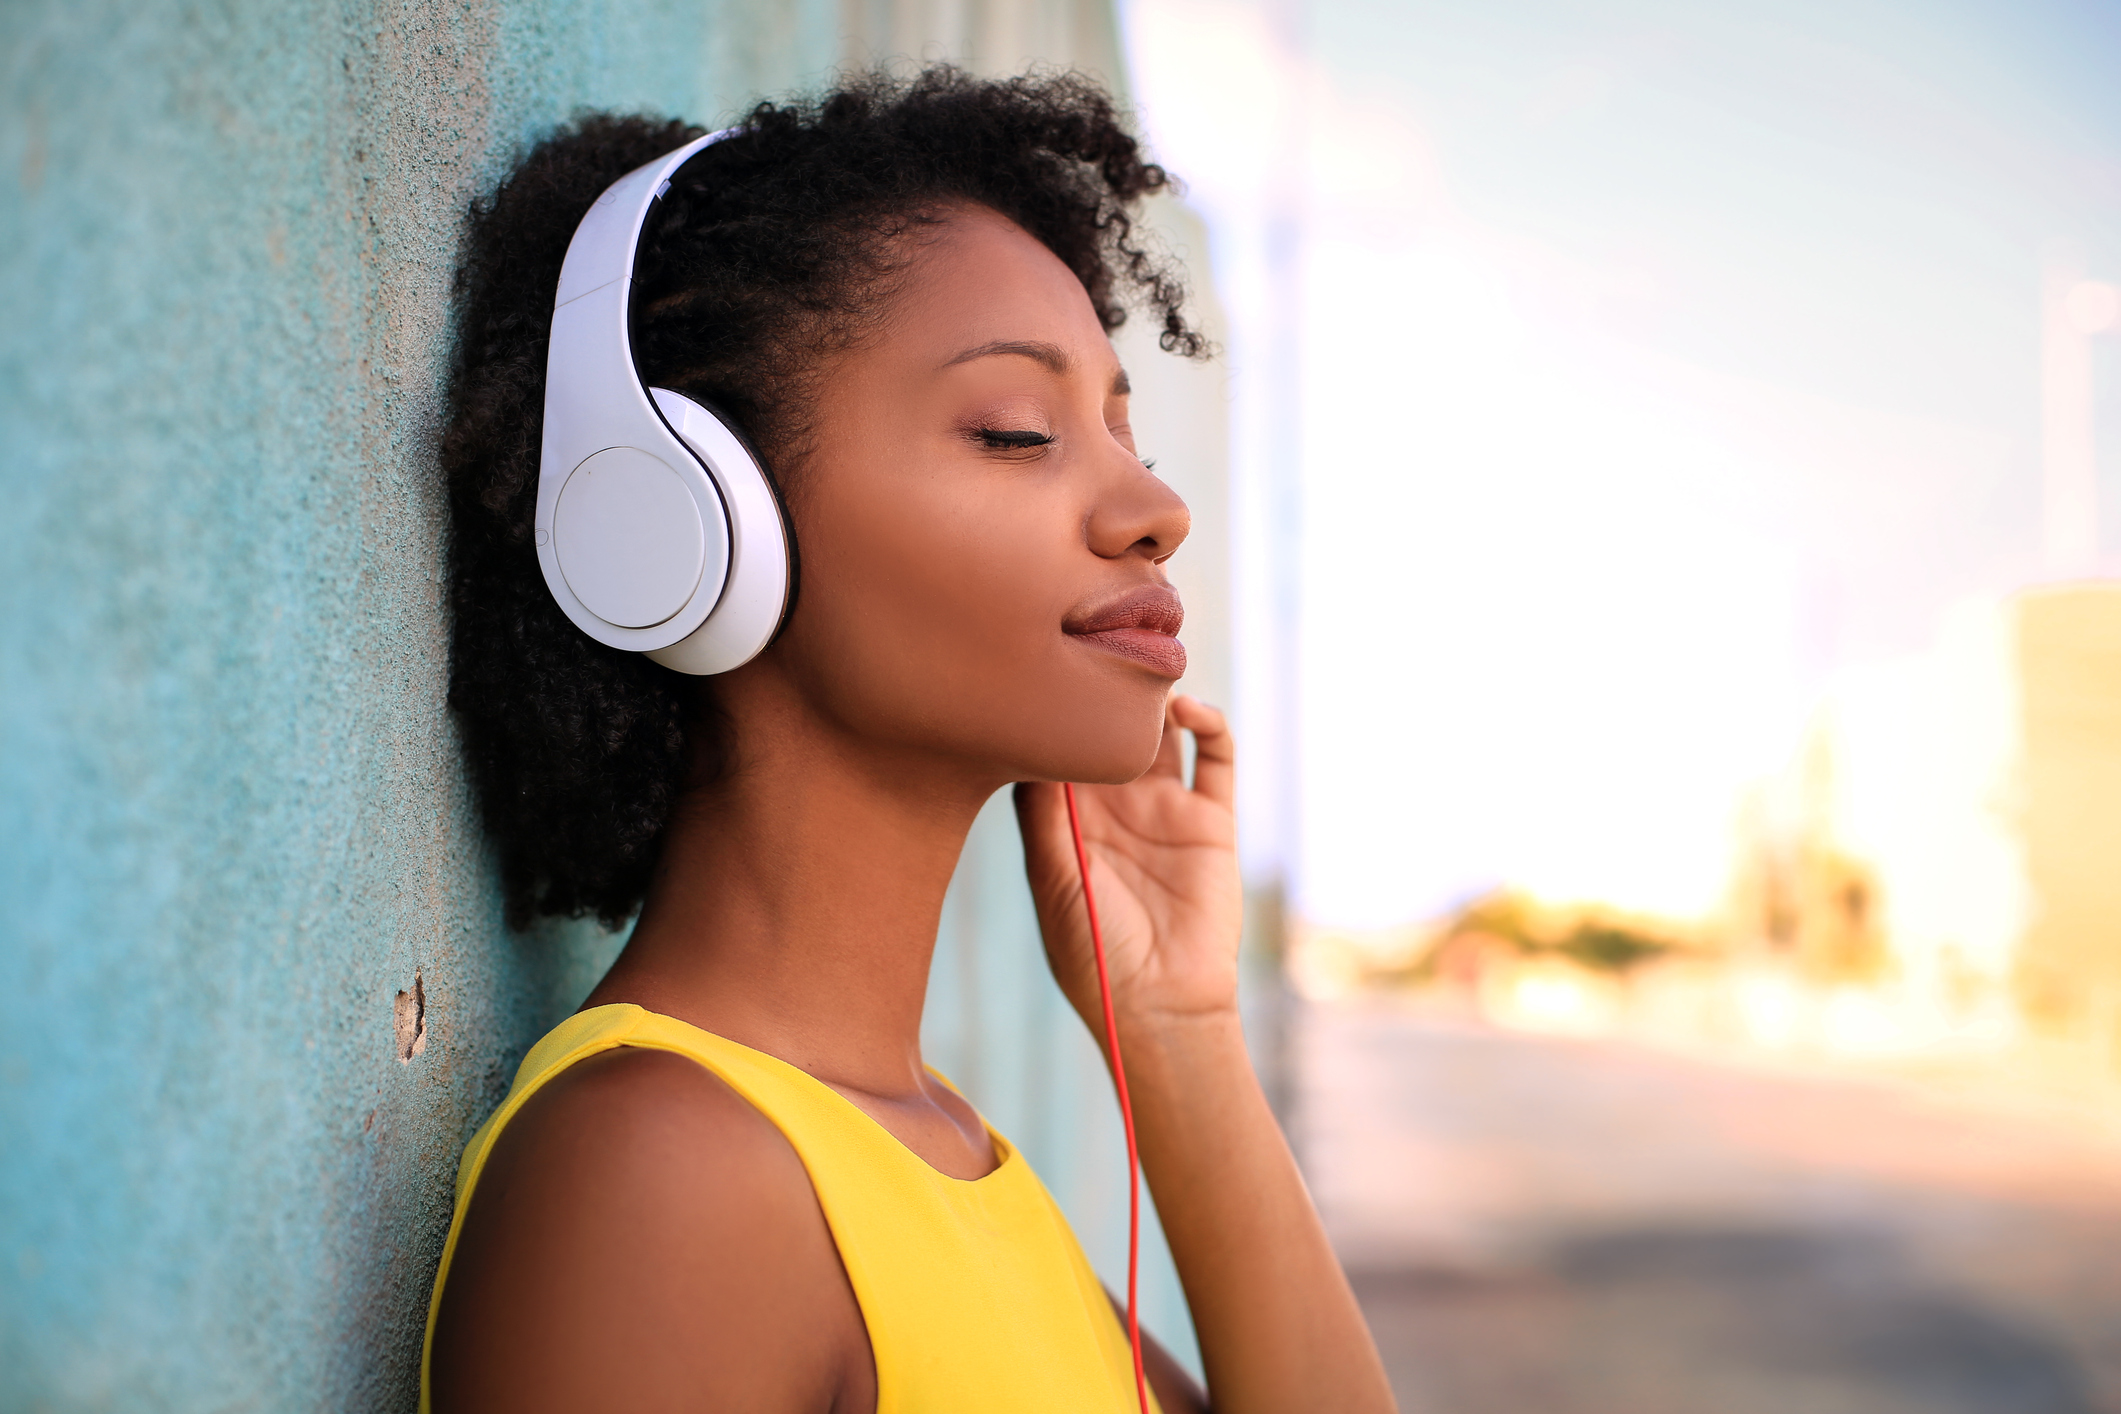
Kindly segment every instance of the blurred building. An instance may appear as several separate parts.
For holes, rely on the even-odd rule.
[[[1897,1001],[1867,1034],[1843,1039],[1888,1048],[1938,1041],[1965,1027],[1994,1042],[2019,1029],[2084,1038],[2121,1035],[2121,583],[2087,582],[2030,590],[1999,602],[1962,605],[1924,653],[1844,674],[1829,694],[1792,769],[1747,802],[1730,921],[1740,951],[1789,961],[1798,977],[1820,989],[1868,987]]]
[[[1866,1060],[2002,1098],[2037,1095],[2074,1102],[2121,1094],[2121,582],[2088,580],[1959,605],[1925,651],[1841,673],[1824,696],[1787,767],[1759,783],[1737,807],[1729,891],[1722,908],[1706,918],[1631,914],[1606,903],[1498,889],[1436,922],[1387,930],[1306,929],[1295,975],[1301,987],[1325,997],[1368,984],[1422,988],[1505,1027],[1582,1035],[1618,1035],[1722,1053],[1762,1049],[1839,1061]]]
[[[2028,595],[2016,603],[2014,663],[2022,697],[2022,754],[2018,804],[2029,912],[2014,979],[2031,1016],[2040,1023],[2069,1028],[2087,1027],[2121,1040],[2121,584],[2075,586]]]

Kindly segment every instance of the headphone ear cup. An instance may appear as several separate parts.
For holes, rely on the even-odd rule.
[[[561,575],[579,603],[602,622],[624,629],[650,629],[680,613],[712,570],[710,593],[718,591],[726,563],[725,524],[722,514],[703,515],[683,470],[640,448],[619,445],[599,451],[575,469],[562,486],[554,509],[551,537]]]
[[[777,489],[759,456],[731,422],[698,401],[667,389],[649,389],[655,408],[681,443],[699,460],[720,493],[728,524],[729,565],[721,597],[700,625],[683,639],[648,653],[649,658],[678,672],[704,676],[730,671],[753,658],[775,638],[794,606],[797,583],[797,559],[792,529]]]

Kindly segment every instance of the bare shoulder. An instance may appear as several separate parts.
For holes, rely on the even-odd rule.
[[[542,1088],[506,1126],[483,1170],[463,1225],[437,1322],[432,1370],[435,1414],[712,1408],[802,1411],[867,1410],[874,1406],[873,1368],[861,1317],[802,1162],[774,1125],[712,1073],[679,1054],[627,1047],[580,1062]]]

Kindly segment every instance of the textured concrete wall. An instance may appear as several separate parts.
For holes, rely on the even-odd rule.
[[[0,677],[0,937],[0,1408],[216,1410],[403,1407],[456,1152],[529,1039],[576,1003],[609,942],[579,927],[517,938],[503,930],[442,702],[441,510],[431,458],[460,211],[522,141],[582,103],[716,115],[747,95],[822,71],[837,55],[831,10],[641,3],[497,6],[245,1],[148,8],[74,1],[4,8],[7,197],[0,205],[0,428],[4,428]],[[426,1044],[409,1063],[397,1059],[393,998],[420,980]]]
[[[708,120],[892,43],[899,7],[859,12],[816,0],[660,0],[422,5],[381,0],[227,0],[148,8],[91,0],[27,0],[0,9],[0,566],[0,1124],[0,1410],[366,1410],[408,1407],[424,1304],[458,1150],[531,1040],[578,1001],[614,946],[591,927],[505,931],[443,702],[442,509],[432,465],[460,213],[524,143],[579,106],[656,109]],[[1077,1036],[989,1019],[987,1071],[1074,1067],[1028,1143],[1112,1273],[1117,1176],[1072,1162],[1104,1147],[1085,1117],[1109,1106]],[[998,819],[969,858],[998,922],[979,942],[995,1004],[1051,1016]],[[420,1052],[400,1059],[416,998],[425,1002]],[[1183,1325],[1166,1270],[1160,1323]]]

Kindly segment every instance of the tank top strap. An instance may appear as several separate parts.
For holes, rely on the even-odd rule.
[[[663,1049],[687,1056],[716,1075],[776,1124],[807,1164],[838,1174],[857,1168],[866,1187],[888,1177],[909,1178],[919,1187],[985,1182],[1022,1163],[1006,1137],[987,1129],[999,1162],[995,1171],[976,1180],[956,1180],[935,1170],[848,1098],[792,1064],[669,1016],[631,1004],[611,1004],[571,1015],[531,1049],[518,1069],[506,1100],[474,1137],[458,1176],[458,1194],[468,1192],[476,1177],[473,1154],[481,1161],[502,1127],[539,1089],[579,1062],[595,1054],[620,1047]],[[928,1072],[947,1085],[949,1080],[931,1068]]]

